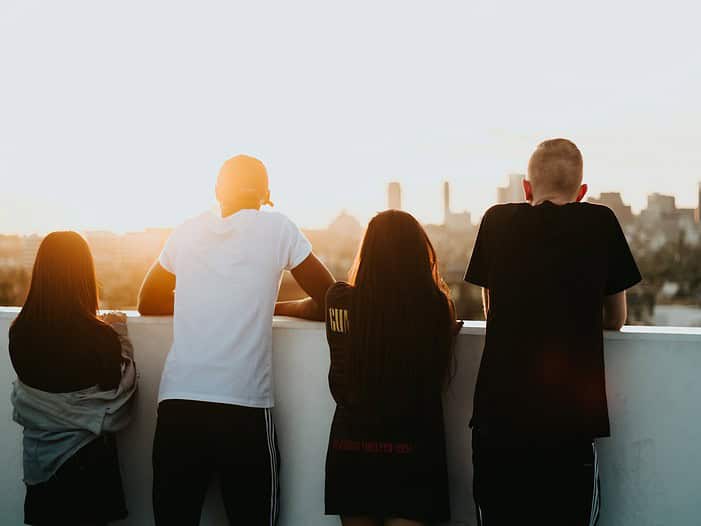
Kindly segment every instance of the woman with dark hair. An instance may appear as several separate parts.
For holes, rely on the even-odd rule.
[[[326,513],[340,515],[344,526],[416,525],[449,520],[449,502],[442,406],[442,395],[448,383],[452,366],[454,338],[459,328],[448,289],[439,274],[435,252],[423,228],[410,214],[389,209],[375,216],[369,224],[350,276],[350,283],[336,283],[327,293],[326,331],[331,353],[329,380],[331,391],[337,405],[331,429],[326,462]]]
[[[39,248],[34,265],[29,293],[22,309],[10,328],[9,349],[11,360],[18,377],[13,387],[14,420],[23,426],[23,463],[26,488],[25,507],[25,523],[32,525],[98,525],[121,519],[127,516],[115,440],[112,433],[127,425],[130,415],[131,401],[136,385],[136,375],[124,315],[110,314],[98,318],[98,295],[92,255],[85,239],[75,232],[55,232],[46,236]]]

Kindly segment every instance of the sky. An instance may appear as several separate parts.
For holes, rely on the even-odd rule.
[[[454,211],[469,210],[476,220],[495,199],[497,186],[505,184],[508,173],[525,171],[530,152],[542,139],[564,136],[575,140],[585,157],[585,178],[592,194],[619,190],[636,211],[644,207],[647,194],[655,191],[677,195],[678,206],[694,206],[701,174],[701,34],[698,30],[701,9],[695,1],[591,0],[584,2],[544,1],[310,1],[278,2],[121,0],[117,2],[0,0],[0,232],[31,233],[62,229],[106,229],[121,232],[152,226],[173,226],[214,204],[213,185],[220,163],[239,152],[259,156],[268,167],[275,206],[304,227],[324,227],[344,208],[364,222],[386,206],[386,184],[401,181],[405,208],[424,222],[441,221],[441,182],[451,181]]]

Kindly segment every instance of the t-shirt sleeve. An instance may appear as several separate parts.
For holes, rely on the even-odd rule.
[[[488,218],[490,214],[490,209],[483,215],[468,267],[464,278],[466,282],[472,283],[485,288],[489,288],[488,278],[489,272],[489,264],[488,235],[489,223]]]
[[[625,290],[640,282],[642,278],[622,229],[617,219],[612,211],[608,210],[609,216],[609,235],[607,269],[607,275],[605,285],[605,295],[612,295]]]
[[[163,268],[172,274],[176,274],[177,258],[179,247],[178,239],[179,237],[177,228],[171,234],[167,240],[159,256],[158,261]]]
[[[282,265],[285,270],[292,270],[305,260],[313,250],[310,242],[296,225],[286,217],[282,233],[281,246],[282,250],[281,259]]]

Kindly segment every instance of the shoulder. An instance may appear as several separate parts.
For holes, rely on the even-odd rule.
[[[331,286],[326,293],[326,302],[327,306],[345,306],[351,300],[354,289],[349,283],[340,281]]]
[[[210,221],[213,213],[211,210],[209,210],[190,217],[186,219],[181,223],[175,227],[171,235],[177,235],[194,230],[200,229],[204,225]]]
[[[605,227],[612,227],[618,225],[618,220],[612,209],[605,205],[596,203],[584,202],[579,202],[574,207],[578,212],[592,221],[600,223]]]
[[[258,214],[259,219],[263,222],[277,227],[281,229],[290,229],[297,230],[298,228],[296,224],[286,215],[280,212],[274,211],[270,211],[266,210],[262,211]]]
[[[521,211],[531,209],[531,204],[524,202],[522,203],[507,203],[494,205],[489,208],[485,213],[482,220],[483,225],[507,221],[513,217]]]

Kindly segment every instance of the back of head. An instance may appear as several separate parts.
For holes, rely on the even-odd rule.
[[[259,160],[253,157],[245,155],[238,155],[228,160],[223,164],[217,177],[216,192],[217,198],[221,205],[225,206],[235,204],[255,205],[257,207],[263,204],[273,205],[269,199],[269,185],[267,171],[263,163]]]
[[[369,223],[351,275],[351,281],[355,288],[350,316],[351,355],[349,370],[355,400],[369,402],[381,407],[380,401],[386,401],[396,409],[403,403],[411,404],[416,398],[438,393],[445,384],[452,361],[452,330],[454,314],[447,287],[439,275],[435,252],[423,228],[410,214],[396,210],[389,210],[376,215]]]
[[[583,159],[580,151],[574,143],[566,139],[556,138],[540,143],[530,158],[528,166],[528,178],[533,188],[534,193],[554,195],[570,198],[576,195],[582,183],[583,173]]]
[[[41,242],[35,260],[29,292],[21,311],[13,325],[52,325],[69,323],[82,319],[96,319],[98,304],[97,287],[93,259],[87,241],[76,232],[67,231],[49,233]]]

